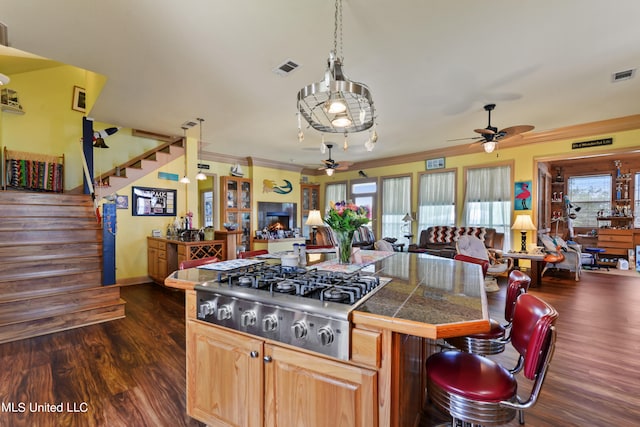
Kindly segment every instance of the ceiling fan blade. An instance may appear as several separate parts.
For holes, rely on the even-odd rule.
[[[513,126],[503,129],[498,133],[503,134],[502,139],[510,137],[521,134],[522,133],[530,131],[534,129],[534,126],[530,125],[516,125],[518,126]]]
[[[484,138],[481,136],[477,136],[479,137],[471,137],[465,138],[451,139],[445,141],[447,142],[452,142],[470,140],[479,140]]]
[[[495,135],[496,132],[490,129],[487,129],[483,128],[481,129],[474,129],[474,132],[478,133],[482,135]]]

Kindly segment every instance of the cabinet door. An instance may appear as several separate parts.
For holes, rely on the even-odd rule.
[[[187,414],[207,424],[244,427],[262,426],[263,402],[263,361],[262,356],[263,342],[190,320],[187,323]]]
[[[377,372],[274,346],[265,345],[265,356],[271,359],[265,365],[265,427],[286,426],[304,426],[325,427],[348,426],[368,427],[378,425],[377,408]]]

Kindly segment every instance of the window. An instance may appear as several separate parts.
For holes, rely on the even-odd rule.
[[[366,180],[352,181],[351,186],[351,199],[355,205],[368,207],[370,210],[371,219],[375,218],[376,212],[377,191],[378,189],[377,184],[377,180],[373,179],[374,180]],[[371,220],[366,226],[372,228]]]
[[[573,212],[579,207],[580,209],[575,220],[573,220],[573,227],[579,227],[598,228],[597,216],[600,210],[605,217],[611,215],[612,185],[612,177],[608,174],[600,175],[578,176],[569,176],[568,183],[567,196],[574,207]],[[601,223],[600,226],[605,225],[605,223]]]
[[[431,226],[440,225],[455,226],[456,207],[455,202],[456,195],[455,182],[455,171],[445,171],[447,172],[426,173],[421,175],[419,185],[418,216],[418,230],[424,230]]]
[[[330,202],[336,202],[345,201],[347,198],[347,188],[346,183],[334,183],[326,185],[325,194],[325,213],[329,210],[330,206]]]
[[[491,228],[495,228],[497,232],[504,233],[504,248],[511,248],[511,232],[512,190],[511,165],[485,168],[474,168],[466,170],[466,193],[464,210],[465,226],[479,226]]]
[[[411,205],[411,178],[408,176],[404,177],[383,178],[382,183],[382,215],[381,236],[399,238],[404,235],[410,232],[402,227],[405,225],[403,219],[406,214],[410,213]]]

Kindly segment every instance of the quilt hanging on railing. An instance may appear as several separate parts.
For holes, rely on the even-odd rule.
[[[63,192],[63,164],[30,160],[6,159],[7,165],[6,169],[7,173],[7,182],[9,186],[33,190],[59,192]]]

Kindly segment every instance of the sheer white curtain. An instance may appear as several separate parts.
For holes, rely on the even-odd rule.
[[[394,237],[400,239],[404,233],[402,228],[404,224],[402,220],[405,215],[411,211],[411,180],[409,176],[403,177],[383,178],[382,185],[382,227],[381,229],[382,237]]]
[[[329,210],[330,206],[330,202],[335,202],[346,201],[347,195],[347,187],[346,183],[337,183],[333,184],[327,184],[325,191],[325,213]]]
[[[419,189],[418,212],[418,230],[424,230],[431,226],[439,225],[450,226],[455,226],[456,195],[455,182],[455,171],[448,171],[444,172],[428,173],[420,175]]]
[[[511,249],[511,223],[512,197],[511,166],[497,166],[499,167],[477,168],[468,169],[466,175],[466,193],[464,209],[465,226],[479,226],[495,228],[497,232],[504,233],[504,249]]]

